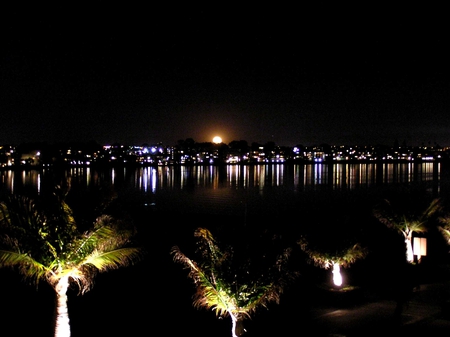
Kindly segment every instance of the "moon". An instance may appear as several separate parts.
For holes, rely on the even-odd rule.
[[[222,138],[219,136],[215,136],[213,139],[213,143],[217,143],[216,144],[222,143]]]

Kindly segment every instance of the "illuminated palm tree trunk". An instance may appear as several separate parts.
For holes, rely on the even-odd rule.
[[[232,331],[232,337],[239,337],[236,335],[237,319],[230,310],[229,312],[232,322],[232,328],[231,333]]]
[[[55,330],[54,337],[70,337],[70,325],[68,313],[68,309],[67,302],[68,298],[67,296],[67,292],[69,285],[69,281],[68,277],[64,277],[60,279],[55,288],[57,295],[56,319],[55,326]]]
[[[232,321],[232,330],[231,328],[232,337],[238,337],[240,336],[246,331],[243,326],[243,321],[242,317],[236,316],[232,311],[228,311]]]
[[[409,263],[413,263],[414,262],[414,258],[412,244],[412,231],[410,230],[402,232],[404,236],[406,247],[406,258]]]
[[[332,272],[333,276],[333,281],[336,286],[341,286],[343,282],[342,276],[339,263],[333,262],[333,268]]]

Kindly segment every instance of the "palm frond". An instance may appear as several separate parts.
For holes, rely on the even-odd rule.
[[[14,269],[18,271],[25,279],[30,279],[34,282],[37,283],[39,280],[44,278],[46,274],[50,272],[50,270],[42,264],[32,258],[26,254],[11,250],[0,250],[0,267],[4,267]]]
[[[306,238],[304,236],[297,241],[303,251],[308,255],[313,264],[317,266],[322,268],[327,269],[332,267],[335,262],[344,267],[347,267],[357,261],[357,260],[365,258],[367,254],[367,249],[363,247],[358,243],[343,248],[338,250],[330,250],[322,249],[322,250],[310,248],[310,245]]]
[[[447,244],[450,244],[450,229],[448,227],[438,226],[438,230],[440,231],[444,238]]]
[[[0,204],[1,214],[0,222],[2,237],[2,245],[6,244],[6,238],[14,238],[16,244],[22,252],[27,254],[37,261],[44,264],[46,260],[50,261],[56,257],[56,253],[50,239],[51,234],[47,225],[46,216],[36,208],[36,203],[28,197],[16,195],[12,195]]]
[[[212,284],[206,274],[200,270],[198,272],[197,290],[194,296],[193,305],[197,308],[204,308],[213,310],[217,316],[227,316],[231,312],[236,311],[237,307],[235,300],[228,294],[226,290],[216,286]]]
[[[129,242],[133,234],[130,230],[119,229],[115,224],[110,216],[104,215],[97,220],[93,230],[85,233],[74,241],[73,249],[68,253],[68,259],[82,260],[96,250],[101,251],[111,251],[124,246]]]
[[[390,201],[386,199],[384,199],[382,204],[376,206],[373,210],[373,214],[376,219],[387,227],[389,228],[393,228],[397,222],[395,218],[395,214],[393,214],[392,209],[392,207]]]
[[[254,288],[251,294],[246,301],[245,306],[240,306],[239,313],[244,314],[248,316],[252,313],[256,311],[257,308],[262,306],[267,307],[269,303],[273,302],[277,304],[279,303],[283,289],[283,287],[279,284],[278,286],[275,282],[270,284]]]
[[[62,201],[61,204],[62,214],[63,220],[65,223],[66,228],[71,231],[77,230],[76,229],[77,225],[74,217],[73,212],[70,206],[64,201]]]
[[[233,298],[229,296],[225,290],[211,282],[210,278],[204,270],[196,264],[197,263],[189,258],[181,252],[178,246],[173,246],[170,253],[173,254],[174,261],[183,264],[190,271],[188,277],[192,279],[197,287],[193,302],[194,307],[201,308],[211,309],[215,311],[216,315],[224,316],[228,315],[229,311],[233,311],[236,310],[236,304]]]
[[[113,232],[112,228],[106,227],[100,227],[92,231],[86,233],[77,240],[74,248],[70,251],[68,255],[68,259],[72,260],[73,259],[81,259],[88,255],[92,253],[92,251],[96,249],[97,245],[103,240],[107,240],[113,236]]]
[[[434,198],[436,199],[433,199],[422,215],[423,218],[429,218],[439,212],[443,209],[443,206],[440,199],[438,198]]]
[[[409,214],[395,213],[394,209],[390,202],[386,199],[384,207],[378,207],[373,210],[374,216],[383,224],[402,233],[410,233],[412,232],[421,233],[428,231],[427,224],[430,218],[442,210],[442,204],[439,198],[434,198],[421,214],[414,211]]]
[[[28,229],[32,229],[37,230],[42,229],[46,222],[45,216],[36,209],[36,206],[33,200],[25,196],[11,195],[4,201],[0,203],[0,224],[4,227],[18,231],[19,230],[24,232]]]
[[[199,248],[198,249],[204,258],[204,261],[214,266],[219,266],[224,259],[224,255],[221,251],[217,244],[216,240],[208,229],[204,228],[199,228],[194,231],[194,236],[200,239],[197,243]]]
[[[140,248],[130,247],[124,247],[126,248],[121,248],[110,251],[104,251],[96,250],[84,259],[79,265],[91,265],[98,269],[101,272],[122,267],[128,266],[132,264],[136,261],[140,259],[142,255],[142,251]]]
[[[447,215],[440,217],[439,217],[438,221],[443,225],[437,226],[437,227],[439,231],[442,235],[447,243],[448,244],[450,244],[450,215],[447,214]]]

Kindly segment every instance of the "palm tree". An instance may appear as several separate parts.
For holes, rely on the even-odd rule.
[[[64,200],[67,194],[58,185],[53,196],[54,205],[46,205],[45,211],[38,207],[37,201],[25,196],[10,196],[0,203],[0,267],[12,268],[18,272],[26,279],[37,285],[41,280],[46,282],[56,291],[56,314],[54,332],[55,337],[70,337],[70,325],[67,304],[67,291],[71,285],[77,286],[81,295],[91,289],[96,274],[132,264],[142,256],[142,250],[131,245],[134,232],[108,215],[103,215],[97,218],[91,230],[82,233],[77,230],[75,219],[71,209]]]
[[[389,228],[394,230],[402,234],[404,239],[406,251],[406,258],[407,262],[412,263],[414,262],[413,247],[412,243],[413,233],[421,234],[427,232],[427,222],[431,217],[441,210],[441,206],[440,199],[436,198],[431,201],[424,211],[417,213],[417,209],[412,209],[407,213],[397,213],[389,200],[384,200],[384,205],[374,208],[374,215],[378,220]]]
[[[211,309],[220,317],[230,316],[232,323],[231,333],[233,337],[240,336],[243,332],[242,323],[245,318],[250,318],[252,313],[259,307],[267,307],[268,303],[273,302],[278,304],[286,281],[291,275],[284,269],[290,253],[290,249],[286,249],[283,253],[277,257],[272,270],[267,271],[266,276],[253,279],[238,280],[239,267],[233,268],[232,263],[232,252],[223,253],[219,248],[215,239],[209,230],[199,227],[194,234],[198,239],[200,258],[198,262],[191,259],[181,252],[178,246],[172,247],[171,254],[173,254],[174,261],[183,264],[189,271],[188,277],[193,280],[197,290],[194,296],[193,304],[197,309],[202,308]]]
[[[343,281],[341,271],[341,267],[347,268],[358,260],[364,258],[367,254],[367,250],[358,243],[343,247],[338,248],[336,247],[330,248],[327,244],[328,248],[312,248],[310,242],[303,236],[297,241],[301,249],[306,252],[312,262],[317,266],[324,269],[331,269],[332,271],[334,285],[341,286]]]

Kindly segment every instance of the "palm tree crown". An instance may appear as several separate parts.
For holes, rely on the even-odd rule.
[[[337,286],[341,286],[343,281],[341,273],[341,267],[345,268],[356,262],[357,260],[365,258],[368,252],[366,248],[361,246],[359,243],[350,243],[346,240],[338,241],[333,245],[329,245],[329,241],[324,241],[328,243],[326,246],[318,247],[317,242],[314,248],[310,239],[308,239],[303,235],[297,242],[302,250],[308,255],[309,259],[314,265],[324,269],[331,269],[332,271],[334,284]]]
[[[278,303],[285,284],[283,277],[288,275],[287,271],[282,271],[288,259],[290,250],[285,250],[275,261],[273,273],[269,270],[266,276],[253,279],[238,280],[239,268],[231,266],[232,252],[222,252],[219,248],[215,239],[209,230],[199,227],[195,232],[198,242],[199,251],[201,255],[199,262],[194,261],[181,252],[178,246],[174,246],[171,251],[175,261],[183,264],[190,271],[188,276],[193,280],[196,286],[196,291],[193,302],[194,307],[214,310],[217,316],[230,316],[232,321],[232,336],[236,337],[242,333],[240,325],[245,318],[249,318],[252,313],[260,306],[266,307],[271,302]]]

